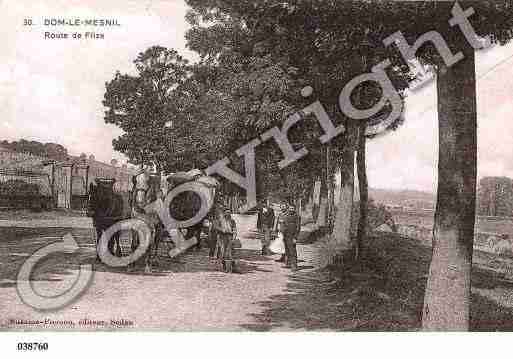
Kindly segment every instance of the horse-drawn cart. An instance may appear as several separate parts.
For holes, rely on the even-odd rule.
[[[212,214],[212,209],[216,207],[218,183],[214,178],[206,176],[198,170],[187,172],[181,172],[164,178],[164,184],[161,177],[153,175],[147,171],[141,171],[133,177],[131,195],[127,204],[119,194],[114,192],[115,179],[96,179],[96,183],[90,187],[88,213],[93,219],[97,236],[97,243],[109,228],[124,221],[128,226],[130,221],[137,221],[146,225],[151,233],[147,252],[144,257],[146,266],[150,268],[158,253],[159,244],[167,237],[172,243],[172,248],[168,253],[171,258],[178,255],[194,245],[200,246],[203,221]],[[112,256],[123,256],[120,241],[120,235],[119,231],[105,240],[109,241],[107,248]],[[128,235],[131,242],[130,249],[133,253],[141,244],[137,231],[130,231]]]

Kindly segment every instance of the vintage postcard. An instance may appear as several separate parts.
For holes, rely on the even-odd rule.
[[[143,0],[56,0],[2,0],[0,4],[2,42],[0,60],[0,332],[13,332],[298,332],[513,331],[513,160],[509,142],[513,137],[513,4],[511,0],[493,1]],[[48,342],[18,342],[16,351],[48,351]]]

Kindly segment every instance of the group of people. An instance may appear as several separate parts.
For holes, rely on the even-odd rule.
[[[275,261],[285,263],[285,267],[294,271],[298,271],[298,262],[296,245],[301,226],[301,219],[292,200],[290,200],[281,205],[280,212],[277,217],[272,207],[266,204],[261,204],[258,209],[258,215],[257,226],[261,234],[262,255],[268,255],[281,254],[281,257]],[[236,221],[233,219],[231,211],[227,208],[221,205],[216,207],[203,224],[208,233],[207,242],[209,249],[209,258],[219,261],[222,265],[223,271],[229,272],[236,271],[233,253],[233,249],[240,248],[240,241],[238,237]]]
[[[262,234],[262,255],[283,254],[277,262],[284,262],[287,267],[294,271],[298,269],[297,260],[296,240],[300,232],[301,221],[292,200],[287,200],[281,207],[277,217],[271,205],[261,204],[258,209],[258,228]],[[185,236],[185,240],[195,237],[198,241],[196,248],[201,249],[201,233],[206,231],[210,258],[217,261],[221,264],[224,271],[229,272],[236,271],[233,253],[234,248],[240,247],[240,241],[237,237],[237,226],[230,210],[224,204],[222,194],[218,194],[216,204],[205,220],[187,229]],[[133,177],[133,189],[130,204],[130,216],[150,223],[154,229],[155,245],[152,252],[146,259],[146,265],[150,264],[150,257],[156,257],[160,237],[165,237],[165,229],[162,224],[158,222],[157,217],[145,212],[144,206],[158,198],[163,198],[165,194],[160,186],[152,184],[150,175],[146,171],[142,171]],[[121,211],[123,204],[115,206],[113,186],[115,180],[103,179],[96,179],[96,186],[91,187],[88,213],[92,218],[97,231],[98,240],[108,227],[123,217]],[[170,209],[174,218],[190,218],[201,205],[197,197],[185,196],[172,202]],[[121,248],[117,234],[109,244],[109,250],[113,255],[121,256]],[[132,252],[138,247],[138,239],[136,235],[132,241]],[[170,191],[175,186],[168,178]],[[120,207],[120,211],[113,211],[116,207]]]
[[[285,203],[281,205],[280,213],[276,218],[273,208],[267,204],[262,204],[259,208],[257,226],[262,235],[262,255],[271,255],[278,251],[283,255],[276,262],[284,262],[286,268],[290,268],[293,271],[298,271],[298,266],[297,251],[296,247],[297,239],[300,233],[301,223],[301,219],[292,200],[288,199]],[[275,245],[271,247],[272,241]],[[276,242],[282,241],[281,244]]]
[[[285,263],[285,267],[294,271],[298,271],[298,262],[296,245],[301,226],[301,219],[292,200],[289,200],[281,205],[280,213],[276,216],[272,206],[265,204],[261,204],[258,209],[258,215],[257,226],[261,234],[262,255],[268,255],[281,254],[281,257],[275,261]],[[236,271],[233,253],[233,249],[240,247],[240,240],[238,239],[237,226],[230,210],[222,206],[218,206],[205,221],[204,224],[208,232],[208,237],[207,241],[209,249],[209,257],[213,260],[219,261],[222,265],[223,271],[229,272]]]

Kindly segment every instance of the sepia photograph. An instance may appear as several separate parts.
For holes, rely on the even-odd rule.
[[[126,335],[125,344],[134,333],[167,335],[223,333],[232,342],[242,333],[329,333],[352,332],[380,333],[429,332],[513,332],[513,154],[509,140],[513,140],[513,2],[509,0],[486,1],[300,0],[34,0],[1,0],[0,5],[2,41],[0,63],[0,335],[14,335],[13,352],[51,352],[52,340],[23,340],[21,335],[85,333]]]

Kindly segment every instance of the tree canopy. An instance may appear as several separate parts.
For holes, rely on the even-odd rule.
[[[23,139],[18,140],[20,141],[14,141],[10,142],[4,139],[0,144],[1,146],[14,151],[19,152],[29,153],[38,156],[46,157],[47,158],[60,161],[64,161],[68,159],[68,150],[63,146],[59,144],[53,143],[43,143],[36,141],[30,141]]]

